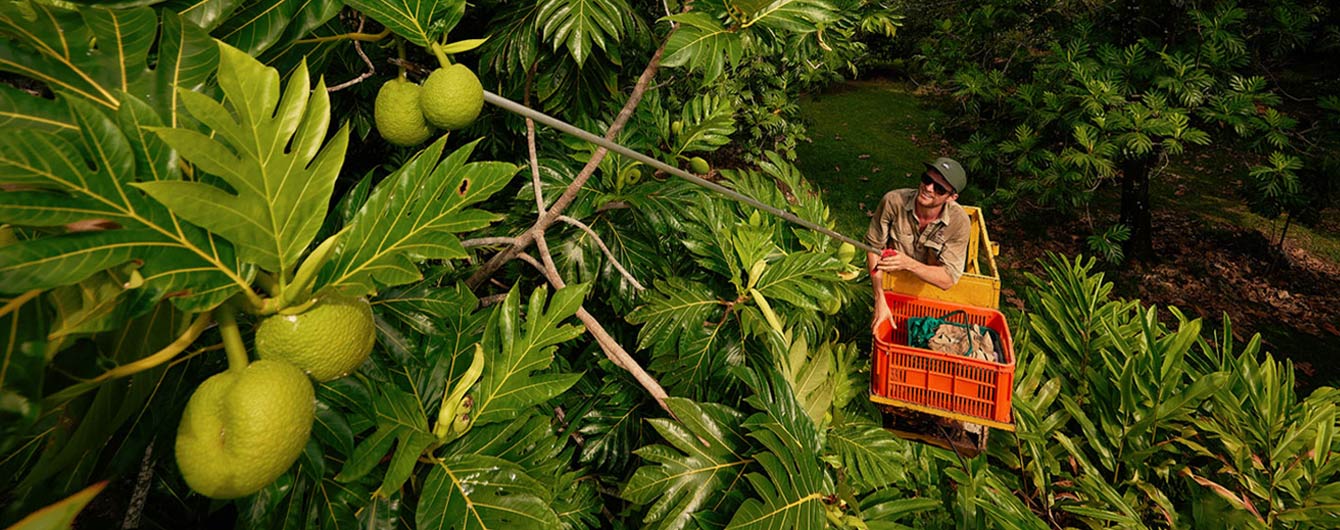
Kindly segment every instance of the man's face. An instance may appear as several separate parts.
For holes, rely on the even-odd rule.
[[[922,176],[916,201],[918,205],[927,208],[936,208],[957,197],[940,175],[932,170],[930,170]]]

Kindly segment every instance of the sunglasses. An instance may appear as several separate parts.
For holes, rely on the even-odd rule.
[[[929,184],[933,184],[935,193],[939,195],[945,195],[951,193],[952,190],[947,189],[927,174],[923,174],[921,177],[921,182],[922,186]]]

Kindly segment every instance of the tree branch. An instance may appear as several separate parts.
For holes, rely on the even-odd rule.
[[[603,241],[589,226],[574,218],[562,214],[558,219],[564,222],[577,227],[581,229],[591,236],[600,248],[618,271],[627,280],[639,291],[645,290],[645,288],[629,271],[625,269],[612,252]]]
[[[461,245],[466,248],[485,246],[506,245],[513,244],[516,240],[515,238],[507,237],[483,237],[462,241]]]
[[[475,288],[505,264],[531,245],[544,229],[552,225],[562,213],[572,202],[608,152],[602,145],[595,152],[586,165],[548,211],[542,212],[534,225],[528,230],[520,235],[511,247],[495,255],[484,265],[474,272],[466,282],[471,289]],[[631,117],[659,68],[662,57],[670,38],[676,30],[672,28],[667,34],[651,58],[634,87],[627,101],[604,135],[606,141],[613,141],[622,130]]]
[[[368,70],[353,79],[327,89],[328,93],[332,93],[349,87],[361,82],[375,74],[375,67],[361,48],[361,42],[369,39],[362,39],[354,38],[354,48],[359,56],[367,66]],[[366,17],[360,14],[358,29],[356,35],[362,33]],[[376,40],[389,35],[390,30],[388,27]]]
[[[587,331],[594,337],[606,355],[615,365],[628,371],[657,402],[660,407],[675,417],[664,401],[669,396],[660,384],[642,368],[637,362],[603,327],[583,306],[578,308],[576,315],[586,327]],[[518,258],[530,264],[541,272],[557,288],[562,288],[566,285],[556,271],[546,267],[528,254],[517,254]],[[546,247],[545,243],[538,243]]]
[[[525,119],[527,133],[528,155],[532,178],[532,183],[538,215],[543,216],[546,211],[538,166],[536,142],[535,137],[535,124],[533,119],[527,115]],[[523,94],[523,104],[529,107],[534,76],[538,67],[538,60],[528,69]]]

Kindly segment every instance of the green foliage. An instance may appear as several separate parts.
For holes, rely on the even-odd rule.
[[[66,233],[0,247],[0,282],[5,292],[14,293],[78,283],[94,273],[135,260],[143,262],[144,287],[155,299],[177,293],[176,303],[184,308],[210,308],[248,284],[243,278],[249,273],[234,255],[231,244],[181,221],[171,211],[138,192],[131,184],[154,181],[179,181],[182,177],[169,149],[156,138],[140,133],[143,127],[161,126],[161,120],[149,107],[126,96],[113,118],[83,100],[70,100],[70,107],[82,134],[77,144],[53,132],[19,130],[0,139],[0,167],[4,168],[3,184],[26,187],[32,190],[4,193],[4,222],[27,226],[50,227],[90,221],[109,224],[116,229]],[[96,171],[81,170],[91,165]]]
[[[152,130],[171,148],[202,171],[223,180],[229,189],[200,182],[175,180],[139,183],[135,185],[179,216],[234,243],[239,258],[268,270],[289,274],[325,219],[327,202],[344,159],[349,132],[343,127],[323,146],[331,114],[323,81],[310,88],[305,65],[291,75],[281,100],[279,75],[238,50],[221,46],[217,78],[227,105],[185,89],[178,94],[193,117],[204,127],[215,132],[218,139],[184,128]]]
[[[770,372],[769,377],[749,372],[740,373],[741,377],[754,392],[746,401],[759,411],[749,417],[742,426],[764,449],[753,456],[763,471],[750,473],[745,477],[753,487],[755,496],[746,499],[732,517],[727,528],[759,529],[776,529],[789,528],[808,529],[825,527],[823,500],[826,492],[832,490],[817,458],[821,439],[815,425],[805,414],[789,385],[778,372]]]
[[[1198,433],[1178,442],[1207,461],[1207,465],[1184,469],[1184,474],[1236,509],[1252,514],[1252,526],[1275,528],[1304,527],[1333,516],[1340,510],[1340,490],[1334,479],[1340,472],[1335,434],[1337,425],[1336,408],[1340,395],[1333,388],[1321,388],[1300,401],[1294,390],[1292,363],[1261,355],[1259,336],[1238,349],[1232,342],[1232,326],[1226,316],[1216,338],[1198,340],[1198,347],[1207,355],[1206,369],[1231,373],[1225,391],[1215,393],[1206,414],[1193,420]]]
[[[553,48],[566,47],[579,68],[584,65],[594,46],[603,50],[618,43],[623,35],[632,29],[628,15],[632,10],[624,0],[548,0],[538,4],[537,24],[541,31],[542,38],[552,42]]]
[[[1270,20],[1285,12],[1284,19],[1302,21],[1311,1],[1272,8],[1261,2],[1226,2],[1213,5],[1181,4],[1175,6],[1042,3],[988,2],[941,13],[921,45],[924,71],[949,91],[963,111],[954,127],[973,133],[964,157],[980,179],[1002,183],[992,201],[1007,207],[1049,207],[1073,214],[1087,211],[1094,194],[1120,177],[1138,192],[1159,177],[1164,160],[1184,154],[1188,148],[1213,144],[1254,150],[1263,159],[1270,152],[1297,159],[1302,152],[1290,139],[1299,136],[1296,117],[1282,111],[1278,87],[1266,82],[1261,64],[1269,53],[1255,41],[1267,38]],[[1126,247],[1137,251],[1149,247],[1151,229],[1142,212],[1151,207],[1147,192],[1123,193],[1122,220],[1131,229]],[[1297,212],[1303,194],[1296,191],[1283,198],[1251,201],[1253,208],[1274,218],[1288,204]],[[1290,24],[1290,40],[1315,39],[1316,24]],[[1151,20],[1139,12],[1158,8],[1161,16]],[[1091,241],[1109,240],[1109,234],[1093,234]],[[1123,258],[1143,257],[1144,252],[1126,252]],[[1102,248],[1092,247],[1108,258],[1116,256]],[[1256,170],[1266,173],[1271,163]]]
[[[1130,228],[1119,223],[1108,227],[1103,233],[1089,236],[1086,241],[1089,250],[1110,264],[1118,264],[1124,261],[1124,254],[1121,244],[1128,240],[1130,236]]]
[[[157,13],[147,8],[120,10],[89,8],[76,11],[27,0],[0,5],[0,33],[8,37],[0,47],[0,69],[32,78],[42,83],[54,93],[89,102],[105,109],[117,110],[126,93],[149,104],[168,126],[177,126],[182,122],[183,103],[178,96],[179,90],[194,91],[202,89],[215,68],[218,48],[203,31],[171,12]],[[16,96],[5,99],[5,114],[19,120],[74,135],[79,128],[70,115],[56,115],[40,97]]]
[[[659,419],[648,420],[654,428],[670,445],[650,445],[639,449],[635,452],[648,463],[637,470],[621,493],[623,497],[636,504],[651,504],[642,522],[653,528],[681,529],[693,526],[693,515],[701,510],[718,513],[734,511],[740,501],[729,494],[716,497],[712,492],[728,489],[742,479],[751,460],[746,453],[747,446],[741,425],[744,417],[738,412],[723,406],[709,403],[701,404],[681,398],[669,398],[667,403],[677,420]]]
[[[518,119],[496,114],[410,153],[330,120],[366,118],[372,93],[356,85],[331,92],[322,80],[402,67],[410,78],[426,72],[434,43],[467,62],[473,45],[490,90],[553,110],[590,131],[607,129],[644,61],[666,40],[666,62],[616,141],[669,163],[706,156],[718,182],[815,223],[832,226],[829,208],[790,160],[805,128],[797,122],[796,94],[851,71],[872,32],[890,36],[902,21],[894,7],[854,0],[705,3],[652,24],[666,6],[609,0],[522,2],[354,2],[317,1],[126,2],[72,10],[43,3],[11,2],[0,7],[0,68],[11,74],[0,93],[8,133],[0,137],[0,353],[0,468],[6,525],[30,514],[69,514],[66,498],[105,476],[118,491],[86,514],[90,525],[110,524],[137,493],[147,500],[125,516],[146,526],[281,528],[699,528],[1179,526],[1201,506],[1281,527],[1305,526],[1335,514],[1335,391],[1297,400],[1285,368],[1202,338],[1198,320],[1161,323],[1158,312],[1109,298],[1111,288],[1089,263],[1052,257],[1024,293],[1030,312],[1016,319],[1018,433],[992,433],[990,454],[969,461],[893,437],[865,398],[867,360],[843,307],[867,289],[844,280],[835,241],[666,177],[620,154],[601,159],[570,204],[555,201],[599,150],[541,127],[536,136],[536,189],[507,189],[527,156]],[[1208,142],[1207,113],[1289,156],[1290,116],[1269,109],[1279,102],[1261,78],[1226,73],[1255,42],[1239,29],[1253,18],[1217,8],[1199,25],[1207,32],[1198,50],[1150,43],[1058,46],[1028,61],[1047,67],[1021,84],[1004,68],[961,69],[962,103],[977,114],[1036,118],[980,133],[969,163],[1030,173],[1016,190],[1094,186],[1129,161]],[[224,508],[189,492],[163,449],[194,386],[223,368],[209,310],[227,301],[239,307],[245,337],[261,318],[301,310],[309,294],[369,295],[378,332],[372,355],[353,375],[318,385],[311,439],[292,468],[258,493]],[[507,266],[474,291],[463,283],[483,251],[528,230],[541,209],[566,216],[545,229],[543,251],[569,286],[550,293],[532,269]],[[629,359],[603,355],[611,341],[623,345],[671,395],[662,405],[627,371]],[[978,14],[1004,27],[1014,15],[990,3]],[[947,38],[943,52],[967,60],[964,44]],[[1303,171],[1282,157],[1276,171]]]
[[[350,0],[349,4],[380,23],[411,43],[423,47],[439,41],[445,34],[452,30],[464,15],[466,0],[394,1]]]
[[[1333,473],[1334,391],[1324,388],[1300,405],[1292,390],[1292,377],[1268,356],[1260,360],[1258,336],[1236,354],[1228,322],[1214,340],[1203,338],[1199,320],[1188,319],[1172,307],[1176,328],[1159,322],[1156,311],[1109,299],[1111,285],[1089,272],[1094,262],[1050,256],[1045,264],[1046,278],[1030,277],[1035,289],[1029,294],[1028,307],[1038,308],[1027,320],[1028,337],[1019,337],[1021,367],[1015,397],[1018,429],[1007,452],[999,455],[1020,471],[1026,499],[1047,504],[1049,514],[1058,509],[1087,524],[1176,527],[1192,513],[1189,507],[1207,498],[1220,497],[1235,511],[1225,518],[1255,520],[1269,527],[1294,527],[1335,513],[1330,489],[1320,487]],[[995,505],[985,516],[996,525],[1015,526],[1021,521],[1010,500],[997,500],[977,506]],[[981,470],[955,480],[1012,488],[1008,476]],[[1267,481],[1290,492],[1265,493]],[[1259,480],[1247,476],[1258,473],[1273,477]],[[1217,480],[1235,477],[1227,486]]]
[[[396,286],[420,280],[422,276],[414,262],[429,259],[452,259],[466,256],[455,234],[482,228],[499,217],[494,214],[469,207],[499,191],[517,172],[517,166],[500,162],[468,162],[476,143],[469,143],[443,158],[444,137],[421,151],[378,185],[347,225],[348,235],[344,237],[318,279],[318,285],[359,293],[373,292],[379,286]]]

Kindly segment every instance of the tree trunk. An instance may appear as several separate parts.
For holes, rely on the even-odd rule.
[[[1130,237],[1122,247],[1127,260],[1148,261],[1154,257],[1152,246],[1152,227],[1149,190],[1150,169],[1155,157],[1147,156],[1123,161],[1121,167],[1123,173],[1120,222],[1130,229]]]

